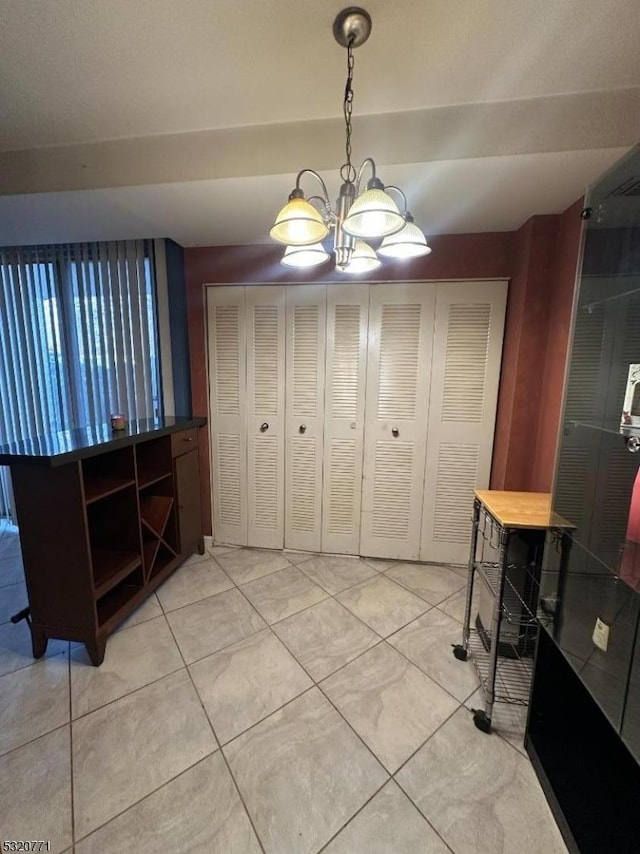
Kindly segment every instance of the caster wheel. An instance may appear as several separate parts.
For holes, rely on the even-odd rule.
[[[473,720],[476,727],[481,731],[487,734],[491,732],[491,719],[487,716],[485,712],[481,710],[472,710],[473,714]]]
[[[461,661],[466,661],[468,655],[467,651],[463,646],[458,644],[459,645],[453,645],[453,653],[455,658]]]

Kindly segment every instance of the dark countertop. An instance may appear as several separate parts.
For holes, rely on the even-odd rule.
[[[93,456],[118,448],[136,444],[154,436],[161,436],[191,428],[200,427],[206,424],[206,419],[201,417],[171,417],[168,416],[129,421],[125,430],[114,432],[109,423],[87,426],[36,437],[23,439],[0,446],[0,465],[33,464],[56,466]]]

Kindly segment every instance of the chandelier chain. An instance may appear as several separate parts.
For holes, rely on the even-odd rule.
[[[345,120],[346,136],[345,148],[346,154],[346,161],[341,168],[340,173],[343,181],[354,183],[356,176],[356,171],[351,162],[351,157],[352,149],[351,144],[353,99],[354,95],[352,86],[354,66],[353,45],[356,36],[352,34],[349,39],[347,47],[347,77],[344,94],[343,111]]]

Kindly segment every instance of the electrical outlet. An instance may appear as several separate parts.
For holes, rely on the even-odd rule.
[[[602,621],[599,617],[596,621],[592,637],[593,643],[600,649],[605,652],[607,651],[610,631],[610,626]]]

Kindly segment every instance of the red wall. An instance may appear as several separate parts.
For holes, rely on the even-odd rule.
[[[578,269],[581,242],[582,222],[580,216],[584,201],[580,199],[559,218],[555,251],[552,270],[552,288],[547,329],[547,345],[538,426],[536,453],[536,465],[532,473],[531,486],[532,491],[550,491],[552,486],[564,388],[565,367],[571,326],[575,282]]]
[[[583,203],[580,199],[560,216],[534,216],[514,234],[511,278],[508,302],[491,480],[491,489],[550,492],[553,475],[562,398],[565,366],[581,231],[580,211]]]
[[[541,394],[557,395],[558,385],[553,377],[564,372],[563,329],[566,335],[570,315],[551,318],[550,305],[552,295],[562,315],[574,286],[571,268],[571,242],[575,237],[570,209],[562,216],[535,217],[517,232],[438,236],[431,241],[433,254],[410,262],[385,263],[368,281],[403,281],[511,278],[494,453],[492,488],[548,490],[534,457],[544,459],[550,483],[555,452],[554,413],[560,409],[552,407],[544,420],[540,413]],[[280,264],[281,247],[256,245],[194,248],[185,250],[185,257],[193,405],[194,415],[208,416],[204,296],[204,284],[283,283],[298,281],[345,281],[329,265],[324,277],[313,270],[306,276],[299,271],[289,271]],[[203,513],[206,534],[211,532],[211,502],[207,430],[203,430],[200,448]],[[538,422],[545,438],[538,444]],[[555,343],[553,348],[547,344],[547,334]],[[564,249],[556,253],[561,243]]]

